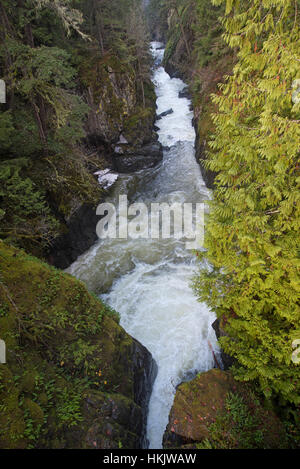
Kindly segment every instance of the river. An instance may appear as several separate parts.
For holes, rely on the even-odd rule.
[[[195,256],[187,249],[183,239],[140,239],[110,239],[100,240],[87,252],[78,258],[67,271],[83,281],[106,302],[120,313],[122,325],[126,331],[142,343],[152,354],[158,365],[158,373],[153,389],[150,401],[147,428],[149,448],[161,449],[163,435],[174,398],[176,387],[179,383],[194,376],[198,371],[206,371],[214,367],[214,359],[209,343],[216,352],[218,347],[215,335],[211,325],[216,315],[204,304],[198,302],[189,284],[196,268]],[[192,123],[193,114],[190,108],[190,101],[186,98],[179,98],[179,93],[186,86],[181,79],[171,79],[160,64],[164,52],[160,43],[152,42],[152,50],[156,64],[152,79],[156,87],[158,114],[172,108],[174,112],[157,121],[159,140],[165,148],[163,162],[154,169],[143,170],[129,175],[120,175],[108,200],[116,205],[120,194],[127,195],[130,203],[144,202],[148,207],[152,203],[202,203],[210,198],[210,192],[206,187],[202,178],[199,166],[195,159],[195,133]]]

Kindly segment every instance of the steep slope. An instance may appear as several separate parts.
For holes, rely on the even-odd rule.
[[[46,265],[21,251],[0,243],[0,338],[6,342],[7,363],[0,366],[0,448],[137,448],[145,445],[145,430],[148,401],[156,371],[156,366],[149,352],[139,343],[128,335],[118,324],[117,314],[88,292],[83,284],[72,277]]]
[[[220,18],[224,10],[224,6],[216,6],[209,0],[198,2],[194,0],[165,0],[159,3],[154,0],[150,4],[155,12],[149,17],[153,24],[153,37],[166,38],[166,50],[164,58],[164,64],[167,72],[173,77],[177,76],[182,77],[189,83],[189,93],[193,99],[194,115],[194,123],[197,135],[196,144],[196,157],[200,164],[203,177],[208,187],[213,188],[215,173],[208,169],[205,162],[207,158],[207,144],[214,131],[214,125],[211,114],[216,110],[211,98],[211,94],[218,92],[218,84],[222,82],[224,76],[231,73],[235,62],[235,55],[225,43],[222,37],[223,29]],[[160,12],[160,20],[157,19],[157,12]],[[157,28],[160,34],[156,33]]]
[[[31,0],[25,2],[2,0],[0,4],[0,73],[6,83],[6,103],[0,103],[0,237],[64,269],[96,240],[95,228],[96,224],[95,208],[105,194],[94,173],[106,167],[120,171],[134,171],[144,165],[156,165],[162,156],[153,127],[155,116],[155,94],[150,78],[151,60],[141,5],[141,1],[127,0],[121,2],[101,0],[76,1],[77,10],[71,9],[69,3]],[[141,148],[147,144],[147,157],[141,162]],[[135,153],[139,156],[137,165],[133,160]],[[131,164],[125,159],[130,154]]]

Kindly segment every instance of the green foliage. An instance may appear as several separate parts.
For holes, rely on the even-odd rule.
[[[211,0],[198,0],[196,3],[196,17],[194,25],[195,41],[194,48],[197,55],[197,63],[199,67],[207,66],[209,63],[214,62],[228,53],[228,47],[222,38],[223,29],[220,20],[220,18],[224,11],[223,6],[216,6],[212,4]]]
[[[71,389],[65,388],[59,391],[58,396],[59,402],[57,406],[58,428],[60,428],[66,425],[69,427],[77,426],[83,419],[81,412],[81,406],[82,396],[76,387]],[[78,385],[78,381],[76,384]]]
[[[214,423],[210,425],[209,429],[210,437],[197,445],[197,449],[254,449],[263,448],[266,443],[265,438],[265,433],[269,431],[264,424],[259,413],[259,402],[255,408],[251,409],[244,399],[240,394],[229,392],[226,398],[224,410],[219,412]],[[285,442],[281,441],[282,445]]]
[[[53,238],[62,230],[62,216],[68,218],[74,203],[99,201],[100,190],[96,181],[88,171],[90,162],[77,147],[85,136],[83,125],[90,108],[84,102],[78,91],[77,70],[72,57],[73,48],[66,41],[66,33],[62,23],[68,31],[75,30],[82,39],[85,35],[78,30],[81,14],[70,8],[69,2],[53,2],[29,0],[25,2],[2,2],[0,27],[3,40],[0,46],[0,63],[7,86],[7,105],[1,105],[0,124],[0,219],[1,223],[0,236],[39,255],[44,255]]]
[[[43,244],[49,243],[56,232],[57,224],[50,212],[50,210],[46,203],[44,194],[38,190],[32,180],[25,176],[22,176],[22,166],[26,165],[26,160],[14,160],[10,161],[6,161],[0,164],[0,228],[0,235],[8,239],[12,242],[29,238]]]
[[[130,364],[133,341],[115,321],[116,313],[104,304],[94,295],[90,295],[84,285],[73,277],[57,270],[15,248],[9,247],[0,240],[0,321],[1,339],[5,340],[7,348],[7,364],[0,366],[0,448],[46,448],[75,446],[86,447],[86,442],[77,439],[80,434],[84,435],[92,423],[90,414],[86,415],[84,401],[89,393],[96,393],[101,402],[98,411],[106,398],[106,393],[123,392],[122,399],[134,400],[133,372],[127,362]]]
[[[3,0],[0,6],[0,32],[1,36],[0,57],[1,76],[7,83],[7,104],[1,104],[0,123],[0,181],[7,179],[3,185],[0,203],[1,237],[11,240],[39,256],[47,256],[47,246],[54,236],[67,232],[67,222],[76,209],[83,203],[96,205],[101,196],[101,191],[93,172],[102,167],[108,152],[100,146],[100,151],[90,151],[90,140],[104,141],[108,144],[116,140],[128,116],[136,114],[135,106],[151,107],[156,97],[152,96],[150,106],[147,94],[150,82],[150,59],[148,39],[143,17],[140,0],[87,0],[40,0],[13,1]],[[19,159],[26,160],[20,169],[7,169],[18,166]],[[16,201],[16,207],[12,207],[12,201]],[[40,220],[37,214],[40,207]]]
[[[299,285],[299,242],[300,212],[299,171],[300,105],[292,101],[292,84],[299,72],[299,9],[293,1],[267,0],[262,4],[256,0],[249,2],[227,1],[224,20],[225,40],[230,46],[238,49],[238,62],[232,74],[213,99],[219,111],[213,116],[216,129],[214,139],[210,142],[211,152],[208,168],[218,173],[215,191],[206,227],[205,252],[198,255],[208,261],[209,267],[201,267],[199,276],[195,279],[194,286],[199,298],[217,312],[228,335],[219,340],[225,351],[237,359],[237,364],[234,368],[235,376],[240,380],[257,382],[267,397],[275,395],[299,405],[300,401],[300,368],[291,361],[292,341],[300,332]]]
[[[39,135],[43,145],[50,145],[50,149],[55,150],[50,143],[54,136],[57,140],[62,140],[61,135],[67,133],[64,137],[65,143],[69,146],[71,141],[75,143],[83,137],[82,126],[82,121],[88,109],[83,104],[78,96],[74,97],[66,88],[70,89],[74,88],[75,69],[71,66],[69,54],[61,48],[41,46],[34,48],[14,39],[8,39],[2,49],[2,54],[8,48],[12,64],[7,70],[7,79],[10,91],[16,93],[21,101],[30,105],[33,116],[39,114],[38,123]],[[76,115],[76,126],[74,127],[74,115]]]

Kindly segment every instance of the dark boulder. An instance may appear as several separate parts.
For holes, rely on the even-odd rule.
[[[141,410],[141,429],[138,447],[143,448],[148,448],[148,442],[146,436],[146,428],[147,424],[148,408],[154,382],[156,378],[158,370],[157,365],[150,352],[139,342],[133,338],[132,356],[134,383],[134,402],[138,405]]]
[[[61,235],[54,240],[49,252],[48,259],[49,263],[58,268],[65,269],[78,258],[78,256],[90,248],[97,241],[96,226],[101,217],[96,215],[96,206],[89,204],[84,204],[79,206],[77,210],[72,215],[66,224],[66,229],[65,233]]]
[[[157,366],[150,353],[144,346],[134,339],[132,339],[130,354],[125,354],[120,361],[121,370],[127,370],[128,374],[133,377],[133,399],[120,393],[105,395],[101,392],[95,391],[90,391],[86,397],[84,403],[84,413],[86,428],[76,432],[71,431],[68,439],[70,442],[68,447],[82,447],[83,441],[87,448],[104,449],[117,449],[120,441],[122,441],[122,447],[129,449],[147,448],[149,443],[146,437],[146,430],[148,407],[153,384],[157,374]]]
[[[178,70],[169,60],[168,63],[165,64],[165,70],[169,75],[172,78],[181,78]]]
[[[168,110],[161,113],[157,116],[156,120],[160,120],[161,118],[171,114],[174,113],[173,109],[172,108],[168,109]]]
[[[136,149],[136,153],[115,154],[113,160],[114,170],[121,173],[129,173],[140,170],[154,167],[162,160],[163,156],[163,152],[161,144],[159,142],[155,142],[144,146],[137,150]]]
[[[179,92],[179,98],[184,98],[191,99],[191,96],[189,91],[189,87],[187,85],[183,90]]]

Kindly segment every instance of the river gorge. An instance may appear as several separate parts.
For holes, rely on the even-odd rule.
[[[66,270],[86,283],[89,289],[93,291],[120,314],[121,324],[127,332],[142,343],[152,354],[158,366],[158,373],[153,389],[150,401],[147,428],[147,436],[150,448],[161,448],[164,433],[177,386],[183,381],[193,378],[197,372],[210,370],[215,364],[212,349],[218,354],[217,340],[211,325],[215,319],[215,314],[204,304],[198,302],[190,286],[192,276],[196,268],[196,259],[192,251],[187,250],[184,241],[180,239],[154,239],[141,237],[137,239],[101,239]],[[173,111],[157,120],[159,141],[164,147],[163,161],[157,167],[128,174],[120,174],[106,201],[117,205],[118,195],[126,195],[131,203],[145,203],[148,207],[152,203],[203,203],[210,198],[210,192],[205,186],[198,163],[195,158],[195,131],[192,124],[193,116],[190,99],[178,95],[185,87],[185,83],[180,79],[170,77],[161,65],[164,53],[163,44],[154,41],[150,47],[155,60],[153,75],[157,98],[157,116],[170,109]]]

